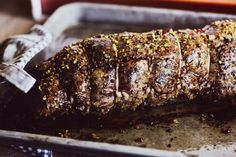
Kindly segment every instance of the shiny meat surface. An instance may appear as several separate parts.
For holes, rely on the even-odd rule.
[[[180,86],[180,79],[179,81],[180,71],[181,57],[180,46],[178,42],[178,38],[176,34],[171,30],[164,32],[162,30],[158,31],[157,30],[155,37],[157,41],[154,46],[153,51],[154,49],[154,54],[152,59],[151,70],[152,74],[151,85],[151,90],[150,95],[148,99],[148,103],[152,106],[158,106],[171,101],[176,101],[174,100],[178,97]]]
[[[148,61],[146,60],[140,59],[142,60],[132,60],[125,62],[124,63],[120,65],[118,72],[119,78],[118,76],[119,81],[119,85],[116,102],[117,102],[119,106],[123,109],[134,109],[138,106],[142,104],[147,97],[150,90],[149,84],[150,76],[150,71],[148,63]]]

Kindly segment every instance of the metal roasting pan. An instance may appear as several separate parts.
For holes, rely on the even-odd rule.
[[[110,119],[109,124],[105,127],[94,127],[91,120],[89,125],[84,125],[80,122],[75,120],[63,120],[59,122],[51,121],[32,123],[25,122],[15,115],[10,115],[0,116],[1,120],[0,131],[0,143],[32,146],[64,152],[86,156],[146,156],[169,157],[200,156],[198,157],[236,156],[236,119],[236,114],[234,106],[231,102],[223,102],[227,105],[217,105],[213,108],[205,102],[199,105],[199,101],[191,104],[184,104],[165,106],[149,111],[138,111],[132,114],[125,113],[118,116],[118,118]],[[125,6],[100,4],[78,3],[73,3],[62,6],[53,13],[44,24],[45,28],[51,32],[53,36],[53,41],[49,47],[37,56],[36,61],[40,62],[54,55],[64,46],[83,38],[103,33],[114,33],[126,31],[142,32],[160,28],[163,29],[171,28],[175,29],[188,28],[200,28],[214,20],[223,19],[236,19],[235,15],[218,14],[178,10]],[[12,102],[15,109],[24,103],[19,98]],[[118,127],[119,122],[132,124]],[[138,119],[139,115],[150,118]],[[130,123],[134,118],[137,123]],[[162,113],[169,113],[168,117]],[[179,114],[182,112],[186,112],[186,114]]]

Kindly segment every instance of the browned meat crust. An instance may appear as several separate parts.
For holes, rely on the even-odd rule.
[[[234,42],[236,39],[236,21],[230,20],[228,20],[224,21],[216,21],[208,25],[203,28],[204,33],[207,35],[208,39],[208,45],[210,49],[210,67],[209,78],[209,82],[211,89],[212,90],[208,90],[208,93],[217,97],[221,97],[227,95],[232,95],[228,93],[227,93],[223,87],[222,89],[222,84],[228,84],[227,81],[225,83],[226,78],[227,80],[229,79],[224,77],[226,76],[221,76],[223,70],[222,68],[225,63],[226,60],[228,60],[226,64],[228,63],[231,64],[231,67],[228,67],[228,70],[235,66],[235,64],[233,61],[235,58],[222,59],[228,55],[232,55],[233,54],[229,52],[232,48],[233,50],[233,45],[228,43]],[[232,86],[228,88],[236,88]],[[222,62],[221,60],[223,60],[223,66],[222,64],[221,66]]]
[[[102,113],[106,113],[113,107],[115,102],[116,82],[115,83],[116,78],[117,52],[117,42],[115,36],[116,35],[100,35],[95,37],[89,38],[83,41],[83,44],[85,48],[86,53],[88,54],[88,58],[91,66],[89,71],[91,77],[90,81],[91,85],[91,90],[90,99],[91,99],[90,103],[92,107],[92,111],[100,112]]]
[[[44,63],[37,67],[36,67],[42,75],[38,77],[40,77],[38,88],[42,101],[38,101],[42,104],[39,104],[40,115],[45,116],[49,116],[54,113],[65,114],[69,114],[78,110],[81,112],[88,112],[90,108],[90,95],[89,66],[88,62],[87,55],[84,50],[84,48],[79,44],[81,43],[77,43],[70,46],[65,47],[62,51],[48,61]]]
[[[219,76],[218,80],[219,84],[219,91],[221,96],[232,96],[236,94],[236,42],[234,41],[232,42],[228,42],[221,47],[218,48],[219,54]]]
[[[180,75],[181,55],[180,47],[177,34],[172,30],[166,31],[158,30],[154,35],[155,40],[156,40],[153,44],[153,55],[151,63],[152,62],[151,66],[152,70],[151,90],[150,95],[148,100],[148,104],[155,106],[161,105],[164,103],[170,102],[171,101],[175,101],[179,94],[180,85],[180,81],[179,79]]]
[[[39,72],[38,79],[38,100],[39,111],[42,117],[75,113],[81,113],[88,114],[90,113],[103,114],[107,113],[114,109],[125,110],[133,110],[144,104],[151,106],[158,106],[166,103],[185,100],[186,101],[194,99],[198,97],[212,97],[216,96],[220,98],[236,94],[236,21],[216,21],[202,29],[194,30],[156,30],[144,33],[125,33],[95,36],[66,47],[54,57],[35,68]]]
[[[150,82],[149,84],[150,77],[150,73],[149,60],[147,57],[148,53],[150,53],[150,44],[153,43],[152,33],[129,33],[125,32],[118,35],[118,52],[117,75],[117,81],[116,102],[117,106],[122,109],[136,109],[136,107],[144,103],[147,97],[150,90]]]
[[[143,59],[139,59],[141,60],[130,60],[121,64],[118,71],[119,77],[118,76],[119,82],[119,87],[118,89],[116,102],[117,102],[119,107],[123,109],[135,109],[145,101],[148,95],[150,90],[149,85],[150,71],[148,61]]]
[[[189,30],[180,30],[177,32],[179,38],[181,50],[182,57],[180,77],[181,87],[181,95],[182,95],[188,99],[193,99],[197,97],[206,87],[208,78],[210,61],[209,50],[207,46],[207,38],[205,34],[203,34],[201,30],[191,30],[187,29]]]

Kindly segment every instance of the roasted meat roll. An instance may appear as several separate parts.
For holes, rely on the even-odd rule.
[[[138,107],[143,106],[159,106],[171,102],[188,101],[200,98],[215,97],[219,99],[236,94],[236,21],[227,20],[213,22],[202,29],[168,30],[155,30],[143,33],[136,33],[128,32],[106,35],[100,35],[88,38],[66,47],[54,57],[43,63],[36,66],[34,70],[38,74],[34,76],[37,78],[35,99],[37,99],[36,107],[38,112],[41,117],[48,117],[57,115],[82,113],[83,114],[96,114],[103,115],[116,109],[121,111],[128,110],[134,110]]]

